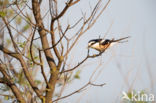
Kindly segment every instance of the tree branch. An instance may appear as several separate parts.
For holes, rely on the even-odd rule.
[[[3,16],[2,18],[7,28],[12,42],[15,50],[17,53],[18,51],[19,50],[17,45],[14,40],[11,30],[8,23]]]
[[[52,23],[53,22],[63,16],[71,5],[73,1],[74,0],[70,0],[68,3],[67,2],[65,7],[60,14],[56,17],[52,19]]]
[[[19,53],[13,52],[3,47],[3,45],[0,45],[0,50],[6,54],[7,54],[17,59],[19,59]]]
[[[18,101],[18,102],[25,103],[26,103],[26,102],[22,95],[21,96],[22,93],[21,92],[17,87],[11,78],[7,73],[4,68],[2,64],[0,64],[0,70],[3,75],[3,80],[1,77],[0,79],[0,83],[4,83],[9,87],[10,87],[13,93]]]
[[[55,88],[55,86],[57,79],[59,71],[58,71],[54,60],[50,50],[44,50],[44,51],[46,58],[47,61],[51,70],[51,74],[49,80],[49,85],[47,85],[47,89],[45,98],[45,102],[48,103],[52,101],[52,96],[54,92]],[[44,49],[49,48],[49,45],[46,34],[46,31],[43,29],[41,28],[44,28],[43,22],[41,17],[40,10],[40,6],[38,0],[32,0],[32,4],[33,12],[36,22],[36,26],[37,25],[39,29],[38,30],[39,33],[41,38],[42,48]]]
[[[92,58],[94,58],[102,55],[102,54],[105,50],[104,51],[97,54],[91,55],[89,55],[89,50],[88,48],[88,52],[86,57],[79,63],[74,67],[70,69],[60,72],[62,73],[69,72],[74,70],[84,63],[87,59]]]
[[[46,76],[44,72],[44,70],[42,58],[41,51],[39,49],[39,57],[41,65],[40,64],[41,68],[41,71],[45,81],[48,86],[48,81]]]
[[[42,64],[35,61],[33,57],[32,48],[34,37],[36,29],[36,28],[35,26],[34,32],[33,32],[31,41],[30,46],[30,55],[33,62],[34,63],[38,65],[42,65]]]
[[[0,50],[6,54],[7,54],[15,58],[20,61],[21,64],[25,75],[27,79],[31,86],[38,96],[40,98],[42,98],[41,92],[40,92],[35,83],[33,79],[32,78],[32,77],[29,72],[26,64],[24,60],[20,54],[19,53],[15,53],[7,49],[0,45]]]
[[[105,83],[101,84],[94,84],[89,81],[88,83],[87,83],[79,89],[65,96],[55,99],[53,102],[55,102],[68,97],[74,94],[78,93],[84,89],[88,86],[90,85],[95,86],[97,86],[101,87],[105,85]]]

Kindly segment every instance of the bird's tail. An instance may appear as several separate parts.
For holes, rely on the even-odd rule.
[[[120,41],[131,37],[129,36],[122,38],[116,40],[112,39],[112,42],[117,42],[122,43]]]

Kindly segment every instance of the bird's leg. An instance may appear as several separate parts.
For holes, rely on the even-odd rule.
[[[87,54],[89,57],[89,51],[90,53],[89,47],[88,50]]]

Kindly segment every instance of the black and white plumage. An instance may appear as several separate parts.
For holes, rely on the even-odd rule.
[[[116,39],[118,40],[110,39],[112,40],[108,39],[103,40],[105,39],[93,39],[88,42],[88,48],[92,48],[98,50],[99,52],[103,52],[104,51],[108,48],[112,46],[117,43],[118,43],[122,40],[129,38],[130,37],[123,37],[125,38]]]

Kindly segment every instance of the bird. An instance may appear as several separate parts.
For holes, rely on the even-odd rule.
[[[96,50],[100,52],[100,53],[105,51],[107,48],[111,47],[115,44],[118,43],[122,43],[119,41],[129,38],[129,36],[126,37],[118,39],[115,40],[114,38],[110,39],[100,39],[102,38],[97,39],[93,39],[88,42],[88,48],[91,48]]]

